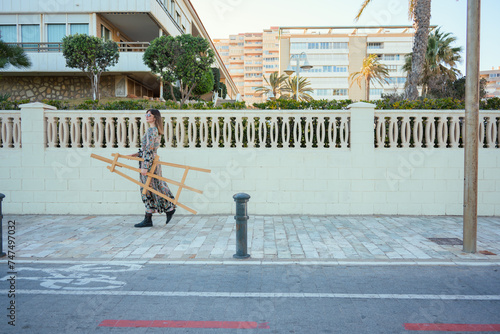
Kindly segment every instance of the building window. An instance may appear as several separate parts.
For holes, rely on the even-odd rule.
[[[316,89],[315,91],[317,96],[326,96],[331,95],[331,90],[329,89]]]
[[[378,96],[382,95],[383,91],[382,89],[370,89],[370,96]]]
[[[348,94],[348,89],[333,89],[333,95],[336,96],[347,96]]]
[[[389,72],[397,72],[398,68],[398,66],[396,65],[386,65]]]
[[[40,43],[40,26],[38,25],[21,25],[21,41],[23,44],[24,49],[25,48],[38,48],[37,44],[24,44],[25,43]]]
[[[103,25],[101,25],[101,38],[107,41],[111,39],[111,31]]]
[[[383,43],[379,42],[369,42],[368,45],[368,49],[383,49]]]
[[[70,24],[70,33],[71,35],[76,34],[89,34],[89,25],[87,24]]]
[[[66,24],[47,24],[47,42],[52,43],[60,43],[63,38],[66,34]],[[49,44],[48,47],[51,48],[58,48],[58,44]]]
[[[348,49],[348,43],[346,42],[336,42],[332,43],[333,45],[333,49]]]
[[[16,25],[0,25],[0,39],[6,43],[17,43],[17,32]]]
[[[170,11],[172,14],[172,16],[175,12],[175,2],[176,1],[172,0],[170,2]]]

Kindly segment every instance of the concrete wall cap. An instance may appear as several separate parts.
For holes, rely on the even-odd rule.
[[[49,105],[39,102],[33,102],[31,103],[23,104],[19,106],[22,109],[42,109],[40,108],[51,110],[57,110],[57,108],[53,106]]]
[[[377,105],[365,102],[358,102],[351,104],[347,107],[348,109],[355,108],[375,108],[376,106]]]

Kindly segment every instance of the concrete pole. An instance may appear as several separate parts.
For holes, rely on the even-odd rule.
[[[466,81],[465,108],[465,138],[464,179],[463,252],[476,253],[477,235],[477,208],[478,186],[478,137],[479,115],[479,85],[480,29],[480,0],[468,0],[467,7],[467,16]]]

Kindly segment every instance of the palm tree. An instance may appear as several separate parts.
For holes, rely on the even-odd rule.
[[[364,58],[362,66],[359,72],[355,72],[350,75],[349,79],[351,83],[350,87],[355,81],[361,89],[362,82],[365,81],[366,85],[366,100],[369,101],[370,83],[373,80],[381,84],[387,81],[386,79],[389,75],[386,65],[380,63],[377,55],[375,53]]]
[[[417,86],[422,73],[425,60],[425,54],[429,32],[431,9],[431,0],[408,0],[409,4],[409,19],[413,21],[415,30],[412,57],[412,66],[411,70],[408,74],[407,82],[405,90],[405,98],[411,100],[415,100],[418,96],[418,91]],[[366,7],[372,0],[365,0],[358,14],[355,19],[357,21]]]
[[[29,59],[22,48],[18,46],[9,45],[4,42],[0,40],[0,69],[4,68],[9,64],[16,67],[21,68],[26,68],[31,66],[31,63]]]
[[[422,94],[428,94],[431,89],[437,89],[445,83],[449,81],[455,81],[461,75],[460,71],[456,68],[457,62],[461,61],[461,57],[462,47],[452,47],[451,45],[456,41],[456,37],[450,35],[452,33],[442,33],[438,27],[436,30],[429,35],[423,71],[419,83],[422,87]],[[406,55],[405,64],[402,69],[407,72],[411,70],[412,66],[412,54]]]
[[[298,101],[312,101],[314,98],[308,93],[313,93],[314,90],[310,87],[310,83],[306,77],[299,77],[298,94]],[[287,98],[295,100],[297,99],[297,76],[288,77],[288,78],[284,83],[282,90],[282,94],[287,96]]]
[[[264,76],[264,79],[267,85],[258,87],[254,90],[257,92],[262,92],[257,96],[261,96],[264,94],[268,94],[272,92],[273,96],[275,96],[271,98],[274,99],[278,98],[278,94],[282,94],[283,85],[287,78],[287,76],[283,74],[282,73],[281,77],[277,71],[275,72],[274,72],[270,75],[269,80]]]

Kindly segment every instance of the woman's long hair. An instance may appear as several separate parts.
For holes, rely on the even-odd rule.
[[[164,126],[162,117],[158,109],[150,109],[146,111],[149,112],[154,116],[155,120],[154,124],[156,128],[157,128],[160,135],[163,135],[164,131]]]

